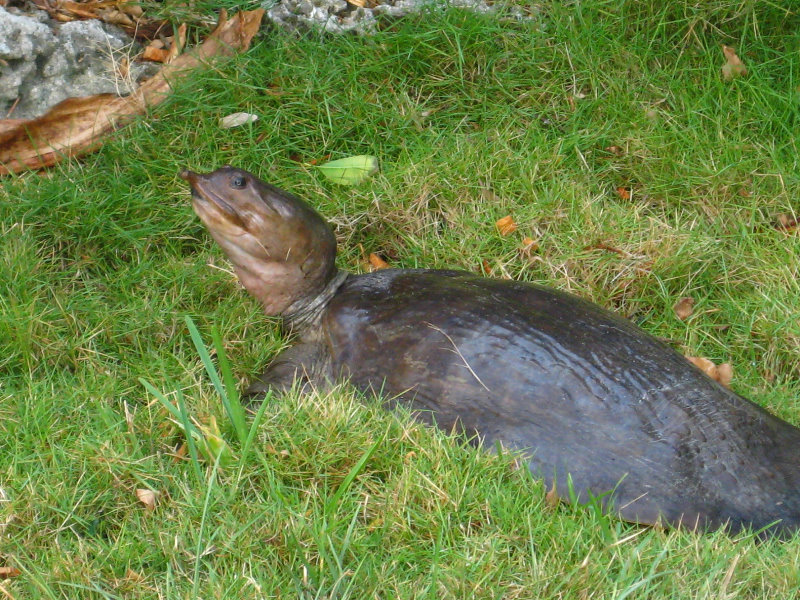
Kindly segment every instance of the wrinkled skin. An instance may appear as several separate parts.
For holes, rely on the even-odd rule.
[[[338,273],[333,266],[335,243],[327,224],[304,203],[240,170],[226,167],[207,175],[183,174],[193,186],[195,210],[233,262],[245,287],[264,304],[267,314],[281,314],[298,337],[298,343],[279,355],[248,392],[256,397],[271,389],[286,390],[298,379],[321,388],[344,377],[357,388],[409,406],[422,419],[448,430],[457,428],[480,437],[488,445],[499,444],[527,454],[531,470],[568,498],[568,479],[581,500],[602,496],[623,519],[646,524],[663,523],[708,529],[766,528],[767,535],[792,533],[800,526],[800,430],[711,380],[674,351],[619,316],[569,294],[531,284],[494,280],[454,271],[388,270],[357,276]]]

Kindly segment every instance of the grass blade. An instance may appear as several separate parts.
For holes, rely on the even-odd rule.
[[[226,398],[226,393],[219,376],[208,351],[196,326],[191,318],[187,315],[185,320],[195,347],[208,374],[217,392],[221,398]]]
[[[365,465],[385,438],[388,432],[388,428],[381,435],[370,447],[359,460],[351,469],[331,499],[326,504],[325,510],[326,514],[331,514],[337,507],[341,498],[348,489],[356,477],[363,469]]]
[[[212,337],[217,357],[219,368],[221,372],[226,393],[221,396],[223,404],[232,424],[237,437],[242,447],[246,443],[248,433],[244,410],[241,404],[235,380],[228,360],[225,352],[221,337],[217,328],[213,326],[212,331]]]
[[[185,406],[184,398],[181,389],[176,386],[176,392],[178,403],[177,407],[170,402],[161,392],[144,379],[139,378],[140,383],[163,405],[183,429],[196,475],[199,481],[204,480],[200,466],[198,453],[194,438],[203,436],[190,421]]]

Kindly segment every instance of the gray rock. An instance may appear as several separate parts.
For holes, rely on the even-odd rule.
[[[321,29],[333,33],[352,31],[363,34],[375,32],[376,17],[381,15],[399,17],[426,9],[440,9],[448,6],[452,6],[485,13],[490,12],[502,13],[515,19],[528,18],[521,9],[510,4],[488,4],[483,0],[381,0],[381,3],[373,8],[359,7],[342,0],[282,0],[276,3],[275,0],[266,0],[261,4],[267,11],[267,17],[273,22],[282,27],[293,30]]]
[[[139,47],[119,29],[96,20],[76,21],[61,24],[50,19],[46,12],[37,10],[25,12],[0,8],[0,118],[4,118],[13,105],[12,118],[32,118],[40,115],[65,98],[85,96],[100,93],[128,94],[136,88],[139,80],[157,71],[159,66],[129,62],[128,75],[120,77],[117,67],[122,59],[129,59],[138,52]]]

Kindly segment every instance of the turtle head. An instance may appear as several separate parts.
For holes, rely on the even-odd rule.
[[[318,295],[335,274],[336,241],[331,229],[318,213],[297,197],[260,180],[248,172],[228,165],[207,174],[201,174],[186,170],[179,175],[191,184],[194,210],[233,264],[240,281],[251,294],[263,303],[267,314],[290,314],[294,305],[301,305]]]

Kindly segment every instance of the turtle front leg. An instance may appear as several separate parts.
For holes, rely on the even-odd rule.
[[[279,354],[269,365],[262,375],[248,386],[242,395],[242,399],[247,403],[252,403],[264,397],[270,390],[280,393],[284,393],[292,389],[296,381],[302,389],[315,388],[326,388],[331,384],[330,362],[326,355],[324,348],[318,343],[301,343],[287,349]]]

